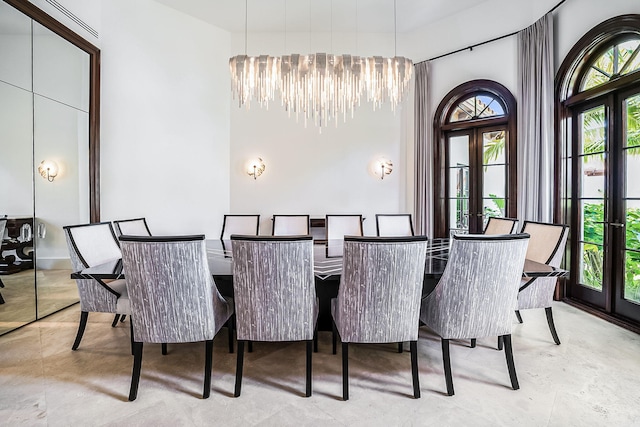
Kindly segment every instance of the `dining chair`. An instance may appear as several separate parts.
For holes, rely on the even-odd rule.
[[[166,343],[184,343],[205,341],[205,363],[203,399],[210,396],[213,349],[213,340],[217,333],[233,315],[233,300],[222,297],[216,287],[209,269],[204,235],[186,236],[155,237],[147,236],[120,236],[123,266],[127,276],[127,287],[131,305],[134,359],[129,401],[136,400],[141,371],[143,343],[159,343],[163,345],[163,354],[166,354]],[[229,338],[233,334],[229,327]]]
[[[387,237],[400,236],[414,236],[414,231],[411,216],[410,214],[376,214],[376,226],[377,236]]]
[[[88,224],[68,226],[63,227],[65,234],[73,270],[78,271],[107,262],[120,259],[122,255],[114,231],[110,222]],[[106,281],[98,279],[76,279],[79,294],[81,315],[77,334],[72,349],[76,350],[79,346],[86,327],[89,312],[99,312],[112,313],[116,316],[111,326],[115,326],[120,315],[130,315],[130,307],[125,280]]]
[[[0,247],[1,247],[4,236],[6,225],[7,219],[5,218],[1,218],[0,221]],[[5,300],[0,292],[0,304],[5,304]],[[4,288],[5,286],[0,277],[0,288]]]
[[[424,275],[427,240],[427,236],[391,237],[349,237],[344,237],[343,269],[337,298],[331,299],[331,311],[334,322],[333,340],[333,353],[336,354],[336,331],[342,341],[342,360],[343,400],[349,400],[348,348],[350,343],[387,343],[410,342],[413,388],[414,398],[420,398],[420,391],[418,374],[417,345],[421,297]]]
[[[223,225],[220,240],[229,240],[232,234],[249,235],[259,235],[259,221],[260,215],[250,214],[252,215],[224,215]]]
[[[232,235],[233,267],[233,283],[236,312],[237,348],[237,364],[234,396],[240,396],[243,372],[244,356],[244,346],[246,342],[261,341],[275,342],[290,341],[306,341],[306,397],[312,396],[312,344],[314,339],[318,312],[313,265],[313,245],[312,236],[252,236]]]
[[[518,219],[509,218],[493,217],[489,217],[487,224],[482,234],[488,235],[507,234],[512,234],[516,232],[518,224]]]
[[[275,236],[308,235],[309,234],[309,215],[273,215],[273,222],[272,235]]]
[[[530,221],[525,221],[521,233],[527,233],[531,236],[526,258],[541,263],[554,267],[559,267],[563,258],[569,232],[569,227],[565,225],[560,225]],[[516,315],[518,320],[522,324],[521,310],[539,308],[545,309],[548,324],[553,340],[557,345],[561,344],[556,330],[552,310],[552,303],[557,281],[557,277],[539,277],[535,278],[522,278],[517,301]]]
[[[453,235],[449,257],[443,274],[434,290],[423,299],[419,319],[441,337],[441,343],[447,392],[451,397],[454,393],[449,346],[449,341],[453,339],[472,339],[489,336],[497,336],[502,337],[507,365],[513,390],[519,389],[514,361],[511,341],[512,311],[517,299],[518,289],[523,269],[529,236],[525,234],[507,235]]]
[[[115,226],[115,232],[118,237],[122,235],[143,236],[151,236],[151,233],[146,222],[146,218],[136,218],[134,219],[130,219],[114,221],[113,222]]]
[[[326,225],[326,235],[327,241],[337,239],[342,240],[346,235],[353,236],[363,236],[362,215],[326,215],[325,223]]]

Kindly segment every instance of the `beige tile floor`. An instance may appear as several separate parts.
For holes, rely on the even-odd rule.
[[[132,361],[129,350],[129,322],[111,329],[112,315],[92,314],[80,350],[70,351],[80,310],[77,305],[0,338],[0,425],[65,425],[80,426],[99,425],[190,426],[197,425],[246,426],[327,425],[372,426],[410,425],[599,426],[640,426],[640,336],[559,302],[553,307],[562,345],[554,345],[548,332],[543,310],[523,311],[524,323],[513,328],[516,367],[522,389],[511,391],[503,352],[495,351],[495,338],[480,339],[475,350],[460,342],[451,346],[456,396],[446,397],[439,340],[426,328],[420,330],[419,356],[422,399],[412,399],[409,353],[397,354],[393,345],[352,346],[350,353],[351,400],[342,402],[340,355],[331,356],[330,333],[320,333],[320,352],[314,355],[313,397],[304,399],[304,344],[258,344],[246,358],[242,397],[232,398],[236,357],[227,353],[225,328],[215,340],[212,394],[208,400],[201,400],[204,344],[169,345],[169,354],[162,357],[159,345],[146,345],[138,400],[127,402]]]

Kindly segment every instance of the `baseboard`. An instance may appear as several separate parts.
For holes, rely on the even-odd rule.
[[[636,333],[640,335],[640,324],[629,319],[624,318],[607,313],[596,307],[575,299],[565,298],[561,300],[569,305],[570,305],[618,326]]]

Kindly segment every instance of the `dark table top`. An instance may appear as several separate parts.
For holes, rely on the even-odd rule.
[[[343,240],[335,240],[327,243],[314,245],[314,271],[316,278],[322,280],[339,278],[342,270],[342,258]],[[209,267],[214,278],[231,279],[233,275],[231,241],[207,240],[206,242]],[[442,275],[448,259],[449,247],[449,239],[431,239],[428,243],[425,271],[425,278],[437,279]],[[122,268],[122,263],[119,258],[108,262],[72,273],[71,278],[76,279],[120,279],[125,277]],[[568,275],[568,271],[525,259],[523,277],[560,277]]]

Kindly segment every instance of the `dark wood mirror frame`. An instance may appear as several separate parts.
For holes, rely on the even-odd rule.
[[[85,52],[89,55],[90,70],[89,117],[89,196],[90,222],[100,222],[100,50],[95,46],[57,20],[29,2],[24,0],[2,0]]]

